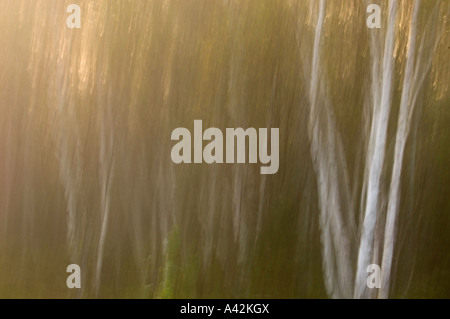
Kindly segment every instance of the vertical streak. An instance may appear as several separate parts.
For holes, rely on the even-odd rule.
[[[379,113],[375,115],[372,122],[372,126],[376,125],[374,130],[370,133],[375,133],[375,139],[369,139],[374,143],[373,154],[369,168],[369,178],[367,188],[367,195],[364,219],[358,257],[354,296],[356,298],[362,298],[366,287],[366,280],[367,274],[366,270],[370,263],[370,259],[372,255],[374,231],[378,214],[378,202],[380,194],[380,180],[385,157],[387,128],[391,104],[393,69],[394,59],[393,55],[395,32],[395,23],[397,12],[397,1],[391,0],[389,3],[388,29],[385,42],[383,61],[383,65],[381,99],[379,107]],[[374,105],[375,109],[378,107]]]
[[[325,284],[328,295],[335,298],[343,298],[352,296],[352,277],[350,253],[350,245],[347,230],[342,217],[342,207],[341,186],[345,199],[348,199],[348,184],[340,178],[347,175],[342,175],[338,172],[346,170],[345,160],[336,125],[331,110],[328,106],[328,101],[322,97],[319,101],[319,91],[323,90],[323,85],[320,81],[320,72],[321,40],[326,8],[326,0],[321,0],[319,6],[319,15],[316,26],[311,73],[311,83],[309,95],[310,101],[310,111],[308,132],[311,143],[311,155],[317,180],[319,198],[321,235],[324,277]]]
[[[382,265],[382,274],[381,287],[379,294],[379,298],[387,298],[389,294],[390,280],[396,228],[396,223],[398,211],[400,192],[400,180],[406,141],[409,133],[411,117],[415,105],[411,103],[411,88],[414,84],[412,80],[413,74],[416,45],[417,22],[420,5],[420,0],[415,0],[409,36],[406,67],[403,85],[403,90],[401,98],[395,147],[394,160],[391,179],[390,189],[385,229]]]

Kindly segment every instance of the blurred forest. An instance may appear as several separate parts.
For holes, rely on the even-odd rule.
[[[360,264],[393,261],[385,294],[392,298],[450,298],[450,88],[450,1],[326,0],[122,0],[118,1],[4,0],[0,2],[0,221],[0,298],[273,298],[376,297],[377,293],[358,290]],[[179,126],[192,130],[194,120],[201,119],[204,127],[280,128],[280,166],[277,175],[260,175],[258,164],[175,165],[171,160],[171,131]],[[368,3],[378,3],[382,9],[382,29],[369,29],[366,25]],[[66,28],[67,5],[78,2],[82,13],[82,29]],[[73,263],[81,266],[82,289],[68,289],[66,267]]]

